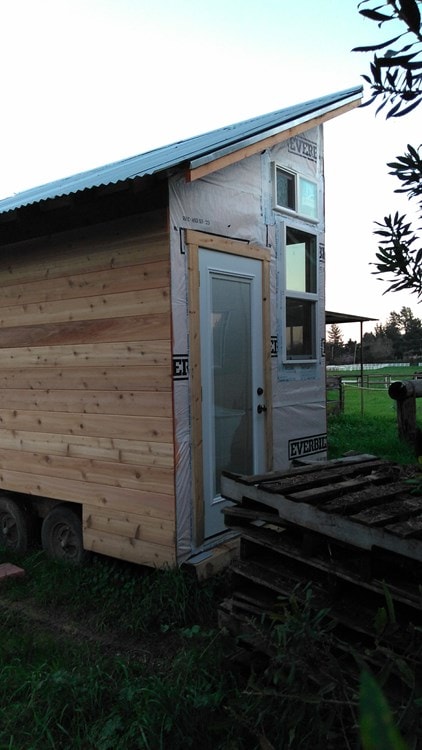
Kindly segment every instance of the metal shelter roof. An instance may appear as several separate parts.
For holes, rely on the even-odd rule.
[[[377,318],[368,317],[352,314],[342,313],[329,311],[325,311],[325,317],[326,325],[339,324],[352,323],[357,322],[364,323],[362,322],[375,321],[379,319]]]
[[[193,168],[209,163],[218,158],[237,151],[270,136],[279,134],[288,129],[305,123],[317,116],[327,115],[342,106],[360,100],[363,88],[359,86],[328,95],[231,125],[110,164],[30,189],[0,201],[0,214],[46,200],[74,194],[90,188],[104,186],[165,171],[183,164]]]

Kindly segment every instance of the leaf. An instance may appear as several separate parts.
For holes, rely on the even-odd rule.
[[[387,609],[389,620],[391,624],[396,624],[396,617],[395,613],[393,600],[391,596],[390,592],[387,586],[383,580],[382,584],[384,593],[386,600]]]
[[[376,95],[370,99],[365,102],[361,103],[359,106],[359,108],[363,108],[367,107],[373,103],[376,97]]]
[[[377,114],[386,106],[388,102],[388,98],[385,98],[381,105],[377,108],[376,113]]]
[[[390,67],[397,66],[406,67],[410,62],[418,53],[413,53],[408,55],[394,55],[390,54],[383,57],[377,58],[377,62],[379,67]]]
[[[394,723],[392,714],[387,702],[375,679],[365,670],[361,675],[360,696],[360,728],[363,750],[409,750],[398,731]]]
[[[382,22],[391,20],[391,16],[386,15],[374,10],[368,9],[370,10],[359,10],[359,13],[364,16],[369,18],[372,20],[374,20]]]
[[[397,104],[387,113],[386,118],[387,120],[388,118],[396,116],[401,106],[401,102],[400,102]]]
[[[386,611],[384,607],[378,609],[374,619],[374,624],[376,635],[379,636],[383,633],[387,624],[388,620]]]
[[[381,43],[373,45],[358,47],[352,49],[352,52],[363,52],[374,51],[382,49],[391,44],[394,43],[404,35],[401,34],[397,36],[392,38],[391,39]]]
[[[414,160],[419,161],[419,154],[417,150],[410,144],[408,144],[407,147],[409,154]]]
[[[406,662],[406,661],[400,658],[396,658],[395,663],[399,671],[403,681],[407,687],[413,690],[415,686],[415,675],[413,671]]]
[[[376,56],[374,58],[374,62],[370,65],[372,75],[375,83],[380,84],[381,84],[381,73],[380,69],[378,65],[378,60]]]
[[[405,21],[409,28],[413,33],[418,34],[420,29],[421,19],[419,9],[417,4],[415,0],[399,0],[400,6],[400,14],[401,18]]]
[[[402,110],[396,115],[395,116],[399,117],[403,116],[407,114],[417,107],[421,102],[421,99],[417,99],[413,101],[411,105]]]

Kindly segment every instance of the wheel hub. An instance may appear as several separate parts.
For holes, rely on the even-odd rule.
[[[10,539],[12,536],[16,536],[16,524],[12,516],[6,513],[0,516],[0,520],[2,536],[6,539]]]

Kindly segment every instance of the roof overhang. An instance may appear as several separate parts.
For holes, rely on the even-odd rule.
[[[57,199],[83,193],[100,187],[103,192],[116,186],[116,190],[147,177],[166,178],[173,169],[184,170],[189,181],[196,180],[210,173],[246,158],[344,113],[358,105],[362,97],[362,86],[358,86],[237,123],[116,162],[24,191],[0,201],[0,216],[13,221],[16,217],[15,211],[34,205],[51,201],[58,207]]]
[[[265,132],[265,136],[261,133],[246,138],[242,141],[234,143],[210,153],[191,160],[187,172],[187,181],[193,181],[199,179],[209,174],[276,145],[300,133],[315,127],[360,105],[363,94],[361,89],[351,94],[345,101],[333,103],[322,108],[313,116],[306,115],[281,125]]]

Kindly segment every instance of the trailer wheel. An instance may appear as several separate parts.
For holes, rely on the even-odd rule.
[[[78,565],[84,562],[88,555],[83,546],[82,527],[81,520],[78,512],[71,507],[66,505],[56,505],[48,514],[44,519],[41,530],[41,536],[42,546],[47,555],[51,558]]]
[[[18,553],[25,553],[30,545],[32,538],[33,519],[29,512],[25,510],[15,501],[7,497],[0,496],[0,546]]]

